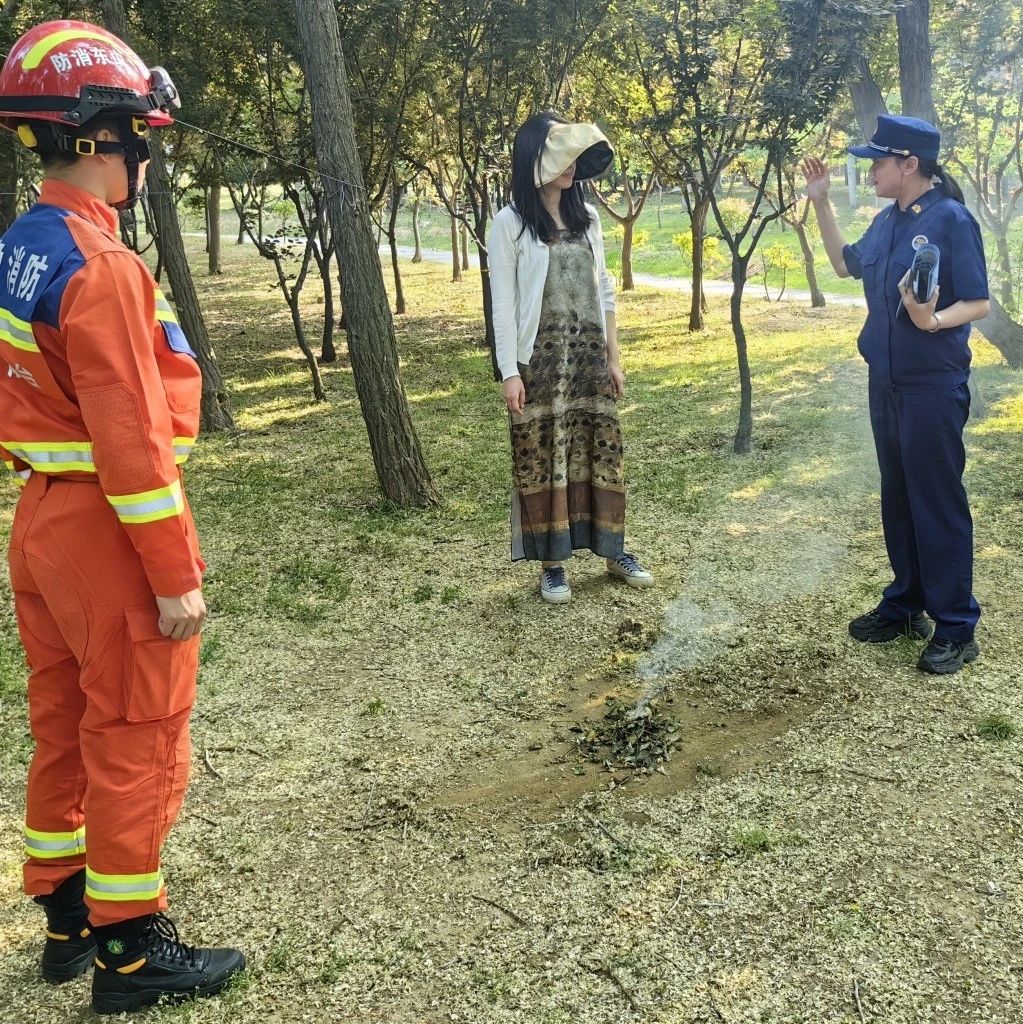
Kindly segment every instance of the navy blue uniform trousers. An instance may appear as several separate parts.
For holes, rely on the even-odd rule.
[[[886,589],[878,612],[889,619],[902,619],[925,610],[936,623],[935,638],[960,643],[971,641],[981,611],[972,593],[973,523],[962,478],[965,465],[963,433],[969,415],[970,397],[966,382],[947,391],[921,394],[906,393],[871,375],[869,390],[870,416],[880,469],[882,518],[887,549],[895,579]]]

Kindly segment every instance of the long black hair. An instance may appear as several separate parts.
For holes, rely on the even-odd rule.
[[[920,174],[929,179],[937,178],[941,182],[938,186],[946,195],[962,205],[966,205],[965,198],[960,186],[938,161],[917,156]],[[900,163],[909,157],[896,157]]]
[[[532,116],[518,129],[513,143],[512,156],[512,191],[513,205],[523,222],[523,231],[528,229],[534,237],[546,243],[554,239],[557,229],[556,224],[541,201],[540,192],[535,183],[535,177],[551,125],[569,123],[566,119],[553,112],[545,111]],[[591,216],[586,208],[582,184],[576,181],[571,188],[561,191],[560,214],[567,229],[573,234],[582,234],[591,225]]]

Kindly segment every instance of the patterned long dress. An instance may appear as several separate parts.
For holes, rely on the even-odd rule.
[[[585,235],[572,236],[562,231],[552,243],[537,339],[529,365],[518,365],[527,396],[523,412],[511,415],[511,441],[515,490],[512,503],[512,558],[552,561],[566,560],[575,549],[589,549],[599,556],[614,558],[623,553],[625,504],[623,450],[613,385],[608,372],[607,351],[593,255]]]

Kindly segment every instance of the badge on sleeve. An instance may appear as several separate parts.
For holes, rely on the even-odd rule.
[[[912,247],[916,252],[924,245],[928,244],[928,238],[923,235],[916,235],[912,241]]]

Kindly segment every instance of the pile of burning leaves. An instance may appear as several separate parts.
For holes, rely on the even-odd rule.
[[[588,720],[572,727],[577,748],[588,760],[617,768],[623,767],[651,771],[668,760],[681,738],[679,726],[669,713],[660,706],[661,696],[656,695],[633,703],[616,696],[608,697],[605,703],[607,710],[604,718],[595,722]]]

